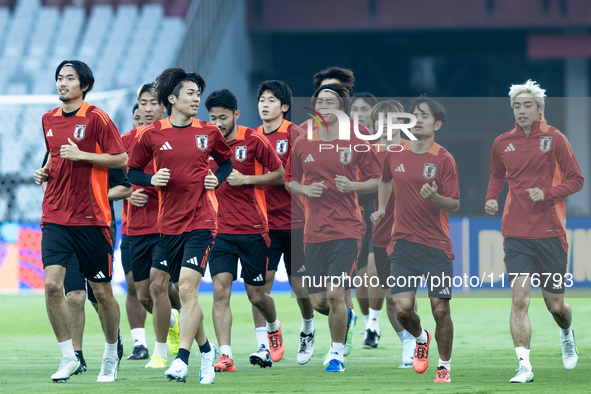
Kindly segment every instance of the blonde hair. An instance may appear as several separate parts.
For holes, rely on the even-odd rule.
[[[537,82],[529,79],[523,84],[515,84],[511,85],[509,92],[510,102],[512,108],[514,104],[515,97],[519,95],[524,93],[531,94],[534,100],[539,107],[545,108],[545,99],[546,95],[545,92],[546,90],[541,88]]]

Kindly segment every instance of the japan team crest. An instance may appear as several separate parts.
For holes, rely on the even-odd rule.
[[[339,150],[339,156],[340,162],[346,165],[352,162],[352,152],[350,148],[344,148]]]
[[[549,151],[551,147],[552,139],[552,137],[550,136],[541,136],[540,139],[540,143],[539,148],[542,153],[545,153]]]
[[[196,135],[196,142],[197,148],[203,151],[204,151],[207,149],[208,145],[208,136],[206,135]]]
[[[247,147],[245,146],[240,146],[235,148],[235,159],[241,162],[245,160],[247,156]]]
[[[286,140],[278,140],[276,146],[276,152],[280,155],[282,155],[286,153],[288,149],[288,141]]]
[[[82,140],[85,136],[85,129],[86,125],[76,125],[74,131],[73,135],[74,139],[78,141]]]
[[[437,164],[427,163],[424,164],[423,176],[428,180],[430,180],[434,178],[436,174]]]

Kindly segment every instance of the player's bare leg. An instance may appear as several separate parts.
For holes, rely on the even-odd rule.
[[[45,266],[45,291],[46,307],[49,319],[55,334],[59,343],[71,339],[71,327],[70,314],[66,300],[63,291],[63,284],[66,271],[65,267],[58,265]]]
[[[531,329],[531,325],[528,313],[530,302],[531,282],[528,276],[518,276],[515,280],[511,288],[512,290],[512,304],[510,318],[510,327],[511,333],[515,347],[523,347],[530,350]]]
[[[434,319],[436,324],[435,337],[437,344],[440,359],[446,361],[450,360],[452,351],[453,341],[453,323],[451,318],[450,303],[448,299],[443,299],[431,298],[431,306]]]
[[[82,290],[74,290],[76,291],[71,291],[66,294],[68,308],[70,312],[72,341],[75,351],[79,351],[82,350],[83,335],[85,323],[85,311],[84,307],[86,298],[86,291]]]
[[[309,295],[309,299],[314,310],[326,316],[328,316],[330,312],[329,305],[327,298],[326,292],[320,292]]]
[[[146,279],[144,280],[135,282],[136,296],[139,302],[142,307],[140,309],[144,311],[144,317],[146,312],[152,314],[153,308],[153,301],[152,297],[150,293],[150,279]],[[128,305],[126,301],[126,307]],[[140,326],[143,327],[143,324]],[[131,327],[131,320],[130,325]]]
[[[196,337],[197,331],[203,320],[203,313],[198,301],[198,288],[202,275],[198,272],[189,268],[182,267],[180,273],[179,282],[175,284],[178,288],[181,304],[183,311],[180,316],[180,326],[181,348],[190,351],[193,341]]]
[[[292,290],[297,298],[297,302],[301,312],[301,314],[304,319],[312,319],[314,316],[314,308],[311,303],[308,294],[307,288],[304,287],[302,277],[298,276],[289,276],[289,280]]]
[[[231,287],[233,280],[233,274],[227,272],[223,272],[213,276],[213,302],[212,315],[217,341],[220,346],[221,353],[224,354],[225,346],[231,346],[231,334],[232,316],[230,304],[231,292]],[[231,354],[226,354],[227,356],[231,356]]]
[[[560,339],[561,343],[563,364],[567,370],[571,370],[575,368],[579,359],[575,341],[574,333],[572,329],[572,311],[569,305],[564,302],[564,294],[555,294],[542,290],[546,306],[549,311],[560,328]]]
[[[110,282],[95,282],[89,281],[99,305],[98,310],[99,318],[105,337],[106,342],[110,344],[117,343],[119,326],[120,312],[119,305],[114,296]]]
[[[125,274],[127,287],[126,306],[126,310],[129,323],[131,329],[138,328],[143,328],[145,324],[146,312],[142,306],[139,299],[133,279],[133,275],[131,271],[130,271]]]
[[[265,319],[256,307],[252,304],[253,321],[254,319],[255,329],[261,327],[265,327],[266,323]],[[263,287],[266,294],[270,294],[274,282],[274,278],[276,271],[267,271],[266,283]]]
[[[167,338],[170,326],[171,317],[171,303],[169,297],[169,291],[170,275],[166,272],[155,268],[151,268],[150,273],[149,290],[153,304],[152,310],[155,339],[157,343],[163,343],[167,342]]]
[[[168,293],[171,305],[171,308],[179,310],[181,309],[180,297],[178,291],[178,290],[170,281],[168,284]]]

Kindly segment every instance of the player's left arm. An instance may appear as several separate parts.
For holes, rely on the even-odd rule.
[[[258,163],[261,163],[263,168],[274,169],[266,174],[245,175],[234,169],[227,179],[227,182],[232,186],[254,185],[269,186],[281,185],[285,182],[283,180],[285,173],[281,161],[279,157],[266,138],[260,132],[256,132],[251,135],[254,146],[255,158]]]
[[[130,183],[124,170],[118,169],[113,169],[109,171],[109,184],[108,199],[111,201],[116,201],[124,199],[130,197],[132,193],[132,187]]]
[[[446,157],[442,164],[441,185],[440,189],[436,182],[434,180],[431,184],[425,183],[421,188],[420,193],[422,197],[434,203],[437,207],[446,212],[451,213],[455,213],[459,211],[460,205],[460,199],[458,173],[455,161],[449,152],[445,152]]]
[[[576,157],[570,144],[566,137],[560,133],[559,137],[556,138],[557,142],[556,147],[556,162],[563,175],[564,182],[559,185],[551,187],[533,188],[538,190],[528,189],[531,197],[534,192],[533,201],[550,201],[556,198],[563,198],[581,190],[584,183],[584,179]]]

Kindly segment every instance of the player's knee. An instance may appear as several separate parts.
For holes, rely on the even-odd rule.
[[[48,280],[46,279],[44,287],[45,287],[45,292],[46,296],[50,298],[59,297],[63,297],[63,284],[55,282],[55,281]]]
[[[414,311],[411,305],[410,307],[404,303],[398,302],[394,302],[394,310],[400,321],[405,321],[410,319],[414,312]]]
[[[109,303],[114,298],[111,287],[110,288],[110,283],[92,283],[92,289],[94,294],[99,304]]]
[[[523,313],[527,312],[529,305],[529,298],[523,297],[514,297],[512,300],[512,310],[519,313]]]
[[[251,304],[258,308],[262,307],[264,303],[265,298],[265,294],[263,286],[259,288],[254,288],[250,291],[246,292],[248,293],[248,297]]]
[[[189,283],[185,282],[179,282],[178,290],[180,299],[184,302],[192,300],[196,298],[197,294],[196,288]]]
[[[163,298],[168,296],[168,285],[167,283],[163,283],[160,281],[151,281],[149,287],[149,292],[153,298]]]
[[[66,294],[67,302],[70,309],[78,309],[83,308],[86,298],[86,291],[82,290],[74,290],[76,291],[71,291]]]
[[[329,313],[329,309],[328,304],[326,299],[322,298],[310,298],[310,301],[314,309],[315,310],[320,313],[324,315],[328,315]]]
[[[446,320],[450,318],[450,312],[449,303],[445,302],[441,302],[434,307],[432,311],[433,317],[436,322],[440,322]]]
[[[561,299],[559,302],[558,300],[554,300],[551,302],[547,302],[546,305],[548,310],[552,315],[557,316],[561,316],[563,312],[563,306],[564,304]]]

